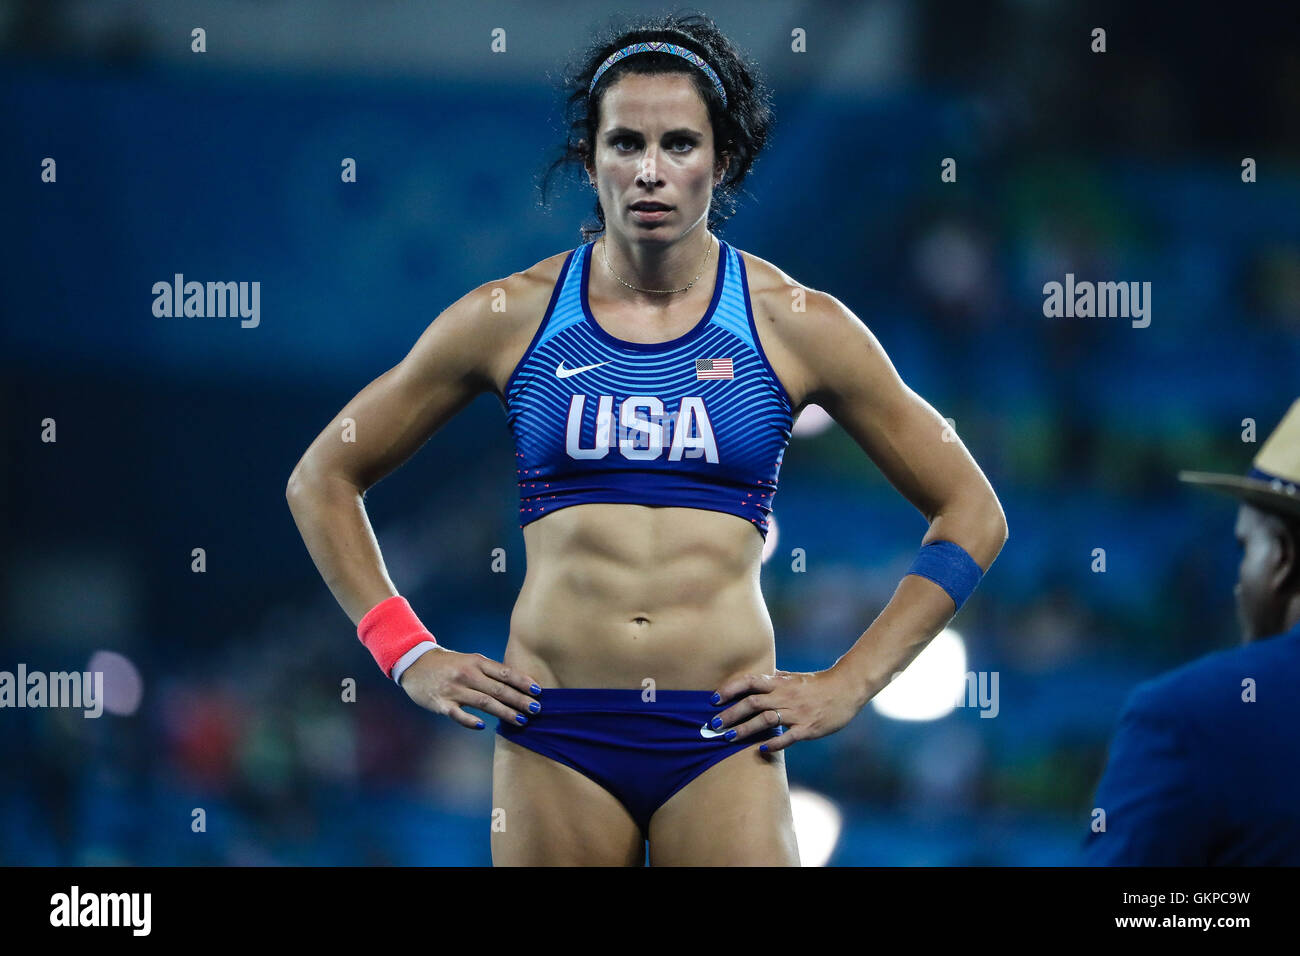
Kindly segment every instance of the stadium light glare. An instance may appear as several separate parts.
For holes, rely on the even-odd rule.
[[[803,787],[794,787],[790,792],[795,834],[802,866],[825,866],[837,844],[842,830],[842,815],[836,804],[824,795]]]
[[[961,700],[966,687],[967,656],[964,641],[959,632],[946,628],[916,657],[908,667],[870,701],[876,712],[893,719],[917,721],[936,720],[949,714]]]
[[[143,692],[143,682],[139,671],[132,661],[123,655],[114,651],[100,650],[93,653],[85,668],[90,673],[102,673],[103,707],[105,712],[119,716],[128,716],[135,713],[139,706]]]

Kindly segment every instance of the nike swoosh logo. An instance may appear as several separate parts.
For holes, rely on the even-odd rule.
[[[556,368],[556,377],[563,379],[581,372],[596,368],[608,363],[608,361],[571,369],[566,369],[563,359]]]
[[[711,730],[706,722],[700,729],[701,736],[707,739],[719,736],[723,736],[726,732],[725,730],[717,731]]]

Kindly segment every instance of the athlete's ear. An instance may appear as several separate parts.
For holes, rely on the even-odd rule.
[[[595,180],[594,157],[591,155],[586,138],[578,140],[577,148],[581,153],[583,157],[583,166],[588,175],[590,185],[595,186]]]
[[[720,185],[721,180],[730,164],[731,156],[730,152],[723,152],[715,165],[715,169],[718,174],[718,181],[714,185]]]

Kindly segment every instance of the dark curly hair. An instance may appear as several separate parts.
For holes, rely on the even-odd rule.
[[[603,35],[586,48],[565,72],[567,141],[560,155],[546,169],[540,181],[542,207],[546,205],[547,188],[553,174],[560,168],[576,164],[581,171],[597,138],[603,94],[625,74],[684,74],[690,77],[707,107],[714,135],[715,159],[726,153],[731,158],[711,203],[707,228],[714,231],[734,214],[739,188],[768,140],[773,122],[770,93],[753,63],[740,52],[706,14],[667,14],[657,18],[626,19],[607,28]],[[728,98],[725,106],[707,76],[691,63],[672,53],[640,53],[622,59],[606,71],[588,98],[588,90],[593,74],[609,55],[633,43],[661,40],[681,45],[701,56],[720,77]],[[605,212],[597,198],[593,211],[599,225],[588,223],[581,226],[582,242],[588,241],[605,230]]]

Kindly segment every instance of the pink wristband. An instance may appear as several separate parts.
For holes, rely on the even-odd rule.
[[[394,595],[378,604],[365,614],[358,625],[358,637],[371,653],[384,675],[391,678],[392,668],[407,651],[424,641],[436,642],[433,636],[418,619],[405,598],[399,595]]]

